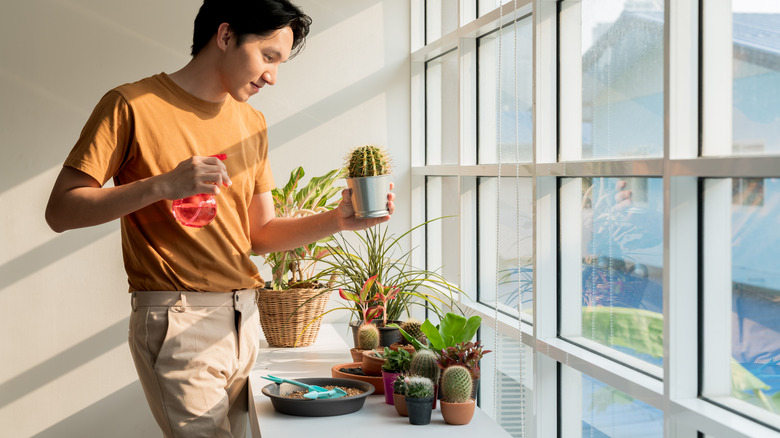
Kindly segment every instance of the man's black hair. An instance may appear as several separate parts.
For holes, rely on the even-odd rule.
[[[204,48],[215,34],[222,23],[229,23],[231,30],[237,35],[237,45],[241,44],[247,35],[267,36],[274,31],[289,26],[293,33],[293,41],[290,59],[302,49],[312,21],[310,17],[303,13],[301,9],[287,0],[204,0],[194,22],[193,42],[191,54],[195,56]]]

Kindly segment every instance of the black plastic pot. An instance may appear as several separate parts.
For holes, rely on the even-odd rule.
[[[401,340],[401,336],[400,332],[397,328],[387,327],[382,327],[378,326],[380,334],[380,347],[389,346]],[[348,325],[352,328],[353,342],[353,346],[357,347],[358,343],[357,338],[358,328],[362,325],[362,321],[358,321],[352,322]],[[395,323],[399,325],[402,321],[388,320],[387,324]],[[381,324],[381,321],[375,321],[374,324],[378,323]]]
[[[407,397],[406,400],[409,420],[411,425],[426,425],[430,423],[432,410],[433,397],[421,398],[411,398]]]
[[[401,341],[402,337],[398,328],[392,327],[379,327],[380,337],[380,347],[390,346],[393,344]],[[388,321],[388,324],[393,323],[399,324],[399,321]]]

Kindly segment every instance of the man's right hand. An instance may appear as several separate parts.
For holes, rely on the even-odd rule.
[[[202,193],[218,195],[220,191],[219,186],[229,187],[232,183],[227,173],[227,169],[222,161],[215,157],[206,157],[194,156],[179,163],[175,169],[159,177],[164,197],[170,200],[180,199]]]

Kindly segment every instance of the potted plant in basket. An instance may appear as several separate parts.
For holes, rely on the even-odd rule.
[[[386,346],[383,355],[386,361],[381,370],[385,391],[385,399],[387,404],[394,404],[393,393],[394,383],[399,375],[409,371],[412,358],[412,355],[405,349],[392,350]]]
[[[441,377],[441,390],[442,394],[441,407],[441,412],[444,419],[448,424],[459,425],[469,424],[473,416],[475,407],[475,401],[472,396],[472,389],[473,385],[470,371],[465,367],[458,365],[453,365],[444,370]]]
[[[365,145],[354,148],[348,155],[346,167],[348,171],[347,184],[352,193],[352,200],[356,218],[369,218],[386,216],[388,212],[386,206],[388,193],[390,189],[390,160],[388,154],[383,148],[373,145]]]
[[[319,316],[322,314],[331,292],[325,285],[319,284],[314,272],[315,264],[329,253],[329,248],[325,244],[332,238],[328,238],[301,247],[285,251],[275,252],[265,255],[265,262],[272,270],[272,279],[267,288],[258,291],[258,303],[260,320],[267,341],[271,347],[289,347],[310,345],[316,338],[320,324]],[[343,188],[334,186],[335,182],[343,176],[343,170],[335,169],[321,176],[312,178],[306,186],[298,187],[305,173],[301,166],[292,171],[288,182],[282,188],[275,188],[272,192],[276,217],[293,217],[311,215],[333,209],[338,203],[338,199],[334,199]]]

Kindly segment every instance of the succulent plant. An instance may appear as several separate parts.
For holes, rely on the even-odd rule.
[[[410,373],[417,376],[425,377],[437,383],[438,381],[440,373],[440,369],[437,363],[437,356],[432,350],[421,350],[416,353],[412,359],[410,366]]]
[[[473,386],[473,383],[470,371],[466,367],[459,365],[455,365],[447,368],[442,372],[441,381],[442,399],[447,402],[452,403],[464,403],[470,400]]]
[[[426,398],[433,397],[434,391],[434,386],[432,380],[426,377],[420,376],[413,376],[406,379],[407,390],[406,395],[409,398]]]
[[[373,145],[366,145],[357,147],[351,151],[347,159],[347,165],[348,177],[353,178],[384,175],[390,173],[390,162],[388,154],[382,147]]]
[[[419,321],[414,319],[410,319],[401,324],[400,328],[404,330],[408,334],[412,337],[418,340],[421,344],[425,345],[427,342],[425,335],[421,329],[422,323]],[[407,339],[401,338],[405,341]]]
[[[407,391],[407,383],[406,381],[407,377],[403,374],[399,374],[393,383],[393,392],[400,395],[406,395]]]
[[[402,348],[395,351],[390,349],[389,347],[385,347],[384,352],[384,356],[387,360],[382,369],[389,372],[405,372],[409,370],[412,357],[409,352]]]
[[[380,342],[380,337],[378,328],[372,324],[364,324],[358,328],[358,348],[365,350],[370,350],[374,349],[378,347]]]
[[[472,374],[472,378],[476,380],[480,378],[480,373],[479,362],[484,355],[490,353],[490,350],[484,350],[480,340],[476,342],[462,342],[446,348],[437,351],[439,368],[446,369],[454,365],[461,365],[466,367]]]

